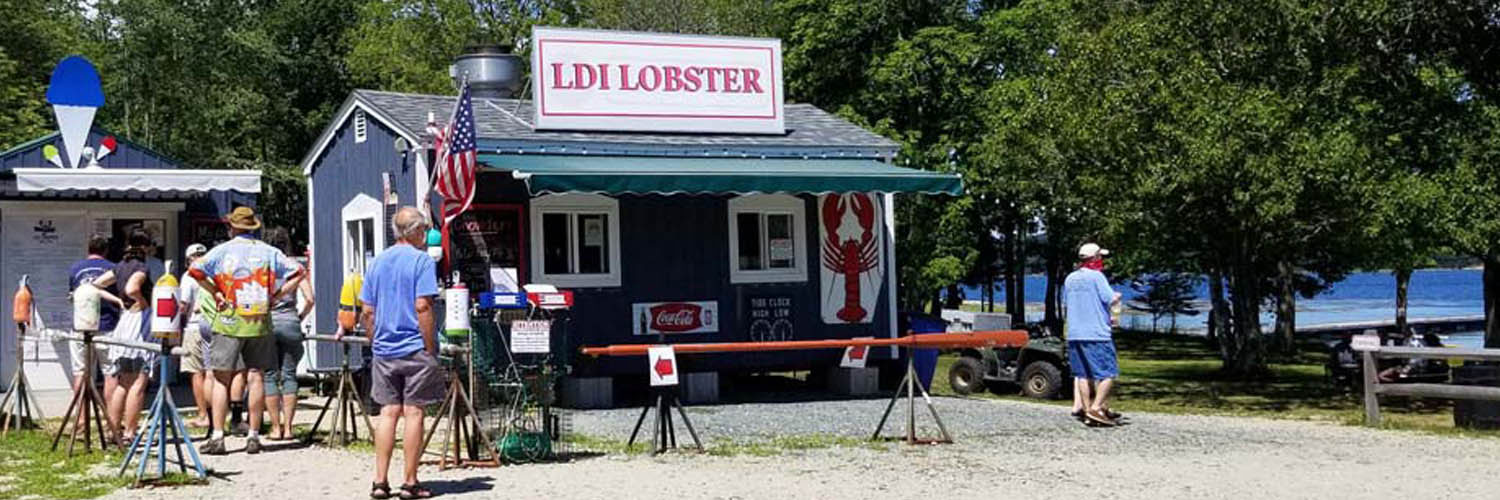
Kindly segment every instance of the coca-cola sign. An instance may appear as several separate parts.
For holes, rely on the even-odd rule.
[[[718,313],[717,302],[711,301],[637,303],[632,306],[632,327],[634,335],[709,333],[718,332]]]

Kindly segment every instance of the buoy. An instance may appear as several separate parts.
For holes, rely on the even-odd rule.
[[[95,285],[91,279],[80,284],[73,292],[73,329],[78,332],[97,332],[100,328],[100,311],[102,290]]]
[[[28,280],[29,276],[23,275],[19,281],[18,288],[13,300],[13,319],[20,328],[24,331],[25,326],[31,324],[32,300],[32,294],[29,288]]]
[[[469,311],[470,299],[469,292],[461,280],[459,273],[455,271],[453,275],[453,285],[445,293],[445,335],[452,337],[465,337],[470,335],[470,324]]]
[[[435,262],[440,262],[443,256],[442,239],[442,234],[436,229],[429,229],[426,235],[426,252]]]
[[[341,287],[340,294],[338,316],[338,324],[346,332],[353,332],[357,326],[362,306],[359,296],[361,292],[363,282],[362,273],[352,272],[345,277]]]
[[[165,266],[166,272],[156,282],[152,292],[153,315],[151,322],[151,330],[154,338],[166,340],[174,340],[180,337],[181,331],[181,325],[178,301],[179,282],[172,273],[172,261],[167,261]]]

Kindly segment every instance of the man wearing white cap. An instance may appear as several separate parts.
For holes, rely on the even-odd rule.
[[[1113,340],[1110,308],[1120,300],[1120,294],[1115,292],[1102,272],[1104,257],[1110,253],[1093,242],[1080,247],[1078,253],[1079,267],[1068,275],[1064,283],[1064,301],[1067,331],[1068,361],[1075,380],[1073,415],[1089,425],[1114,426],[1119,415],[1111,413],[1107,404],[1109,395],[1119,372]]]
[[[188,271],[184,271],[181,281],[179,296],[180,310],[185,315],[183,325],[182,346],[187,353],[181,358],[181,370],[191,374],[191,384],[197,415],[190,423],[195,427],[208,427],[212,389],[208,382],[208,372],[204,360],[205,346],[203,333],[210,325],[203,323],[198,304],[200,288],[196,280],[188,276]],[[187,247],[185,254],[186,267],[190,267],[193,263],[207,253],[207,247],[199,243],[193,243]]]

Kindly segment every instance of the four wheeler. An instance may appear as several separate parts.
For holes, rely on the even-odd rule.
[[[1041,325],[1019,325],[1029,333],[1030,341],[1022,348],[972,348],[960,350],[959,357],[950,368],[948,378],[951,387],[956,394],[967,395],[986,387],[998,393],[1013,392],[1018,384],[1023,395],[1040,399],[1052,399],[1062,396],[1068,368],[1066,360],[1064,340]]]

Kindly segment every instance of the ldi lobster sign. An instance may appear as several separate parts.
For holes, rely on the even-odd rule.
[[[880,235],[883,211],[877,198],[865,193],[825,194],[819,203],[821,224],[821,267],[822,315],[824,323],[832,324],[871,322],[884,276],[883,252]]]

